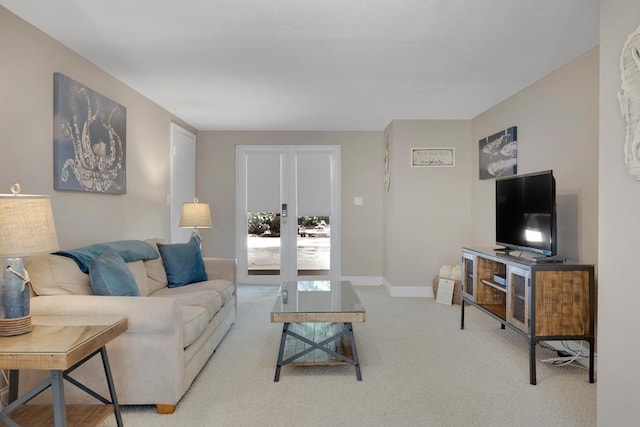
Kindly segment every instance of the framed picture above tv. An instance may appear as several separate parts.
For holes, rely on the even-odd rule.
[[[513,175],[517,174],[517,127],[514,126],[496,133],[479,141],[479,179],[485,179]]]

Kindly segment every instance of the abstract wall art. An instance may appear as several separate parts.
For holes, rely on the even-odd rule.
[[[60,73],[54,73],[54,189],[63,190],[117,194],[126,194],[126,108]]]

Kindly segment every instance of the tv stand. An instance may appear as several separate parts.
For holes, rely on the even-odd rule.
[[[535,262],[531,259],[510,257],[495,253],[494,248],[462,248],[462,274],[461,329],[464,329],[465,304],[471,305],[498,321],[503,329],[507,327],[526,337],[529,344],[529,360],[530,384],[536,385],[536,344],[543,341],[583,340],[589,342],[589,382],[594,383],[594,367],[595,331],[594,327],[595,307],[594,266],[576,263],[562,259],[562,262]],[[496,282],[496,277],[506,277],[506,283]]]

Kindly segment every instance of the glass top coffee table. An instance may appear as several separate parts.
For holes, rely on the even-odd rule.
[[[357,380],[362,381],[360,366],[352,323],[365,322],[366,312],[351,283],[347,281],[317,280],[302,280],[298,281],[284,282],[280,287],[277,298],[271,313],[271,323],[283,323],[283,327],[274,381],[279,381],[281,367],[287,364],[308,365],[327,365],[350,364],[354,366]]]

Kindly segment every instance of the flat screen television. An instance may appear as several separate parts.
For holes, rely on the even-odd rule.
[[[556,255],[557,247],[557,224],[555,179],[552,170],[506,177],[496,179],[496,244],[506,247],[502,251],[520,250],[539,253],[545,256],[551,256]]]

